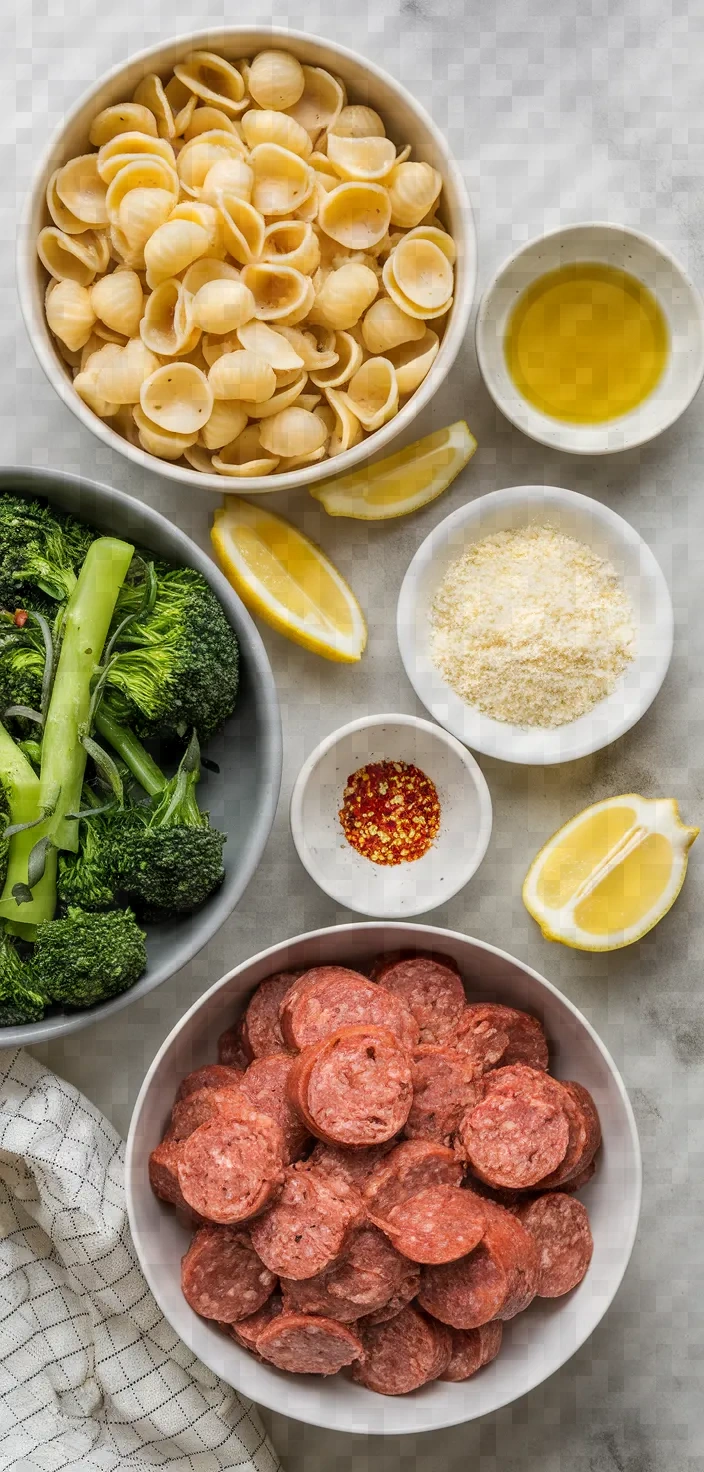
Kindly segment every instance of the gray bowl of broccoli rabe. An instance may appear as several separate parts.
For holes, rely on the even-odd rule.
[[[281,775],[281,733],[275,686],[263,645],[248,613],[207,555],[156,511],[110,488],[65,474],[19,467],[0,469],[0,1046],[40,1040],[75,1030],[146,993],[188,962],[231,913],[258,864],[274,818]]]

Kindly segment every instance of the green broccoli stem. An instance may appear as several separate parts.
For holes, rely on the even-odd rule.
[[[40,786],[40,803],[49,820],[47,831],[56,848],[76,852],[78,848],[78,822],[66,816],[79,809],[87,755],[81,739],[88,731],[91,700],[91,679],[100,662],[118,596],[133,555],[133,546],[113,538],[101,538],[90,546],[74,589],[67,603],[63,622],[61,650],[43,735]]]
[[[103,704],[99,708],[95,718],[96,730],[113,748],[122,759],[133,776],[149,796],[156,797],[163,791],[167,784],[166,778],[156,763],[139,740],[130,729],[121,725]]]
[[[4,920],[11,933],[33,940],[37,925],[52,918],[56,907],[56,852],[49,850],[43,878],[32,888],[32,898],[25,903],[18,902],[12,893],[15,885],[28,886],[28,868],[29,856],[36,843],[46,832],[47,824],[39,824],[14,834],[10,839],[6,877],[0,900],[0,920]],[[27,758],[0,722],[0,781],[7,795],[11,824],[34,824],[41,817],[40,796],[40,781]]]

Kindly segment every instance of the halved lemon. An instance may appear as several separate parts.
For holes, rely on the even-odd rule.
[[[464,420],[453,424],[417,441],[384,460],[311,488],[311,495],[321,503],[330,515],[369,520],[381,520],[403,516],[429,503],[446,490],[477,449],[477,443]]]
[[[364,616],[353,591],[322,551],[290,523],[237,497],[228,497],[226,508],[216,511],[210,538],[223,571],[248,608],[289,639],[330,660],[341,662],[358,662],[366,646],[367,630]]]
[[[663,798],[646,799],[633,793],[610,798],[584,810],[555,834],[534,859],[523,885],[523,901],[547,938],[580,950],[607,951],[625,947],[649,932],[672,906],[685,880],[689,850],[700,830],[682,824],[676,800]]]

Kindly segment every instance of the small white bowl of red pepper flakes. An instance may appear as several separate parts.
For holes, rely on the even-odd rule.
[[[458,740],[435,724],[410,715],[384,714],[353,721],[326,737],[303,764],[293,788],[290,817],[292,835],[301,862],[320,888],[339,904],[361,914],[379,918],[403,918],[431,911],[455,895],[474,875],[486,852],[493,824],[490,792],[477,762]]]

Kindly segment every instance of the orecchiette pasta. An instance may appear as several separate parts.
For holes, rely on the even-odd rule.
[[[37,252],[48,275],[46,321],[82,402],[123,438],[150,455],[235,481],[276,475],[341,454],[384,425],[427,376],[439,350],[443,318],[453,305],[456,247],[442,220],[440,173],[419,160],[367,102],[348,101],[341,79],[282,50],[266,49],[251,58],[235,59],[204,50],[191,52],[168,75],[146,74],[131,96],[103,108],[91,123],[85,149],[53,171],[46,190],[47,220],[37,239]]]

